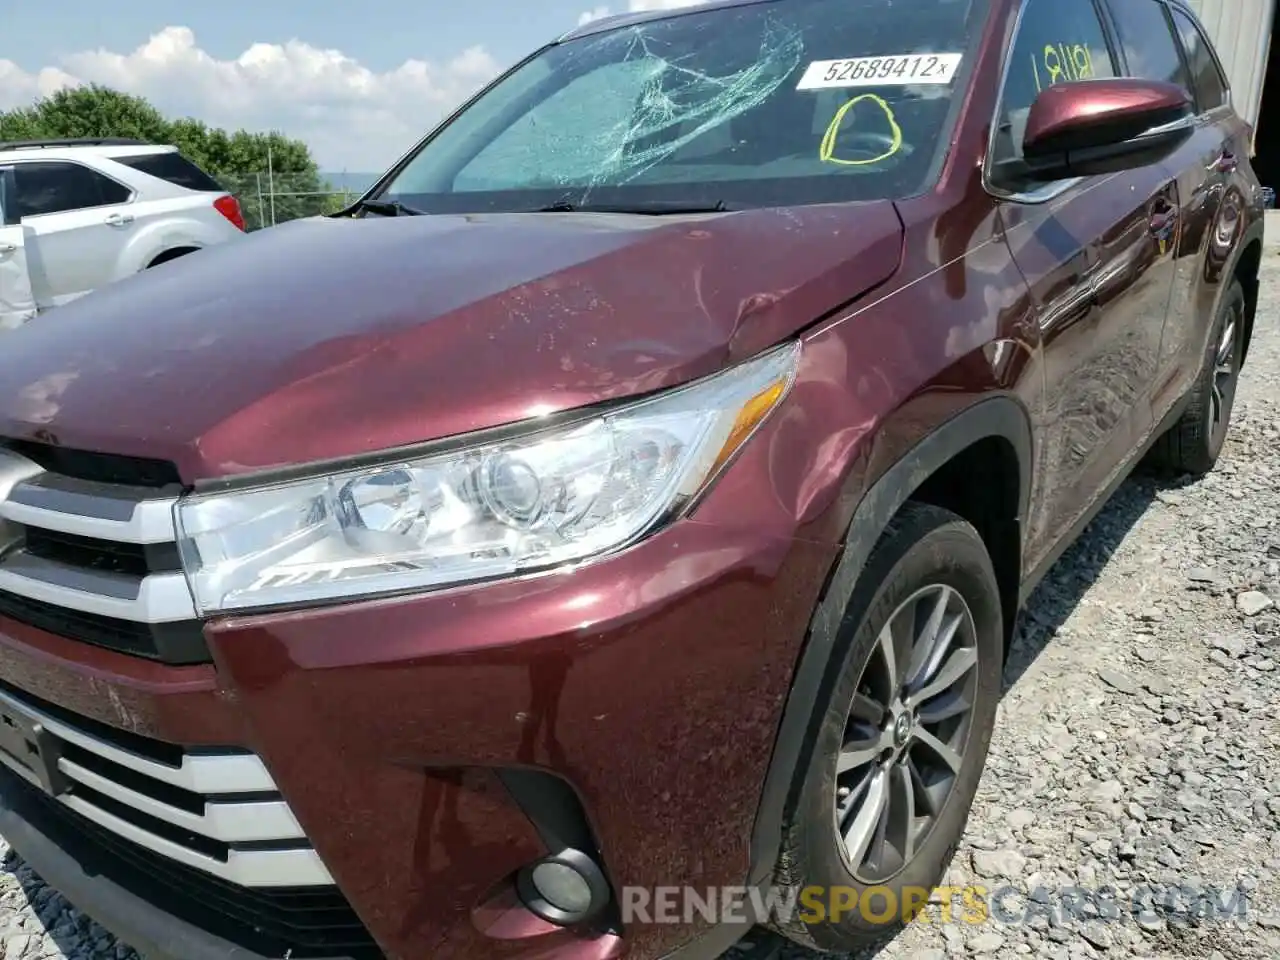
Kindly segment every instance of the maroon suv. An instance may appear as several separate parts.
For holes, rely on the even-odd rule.
[[[627,913],[659,889],[910,889],[935,885],[964,828],[994,723],[1006,647],[1029,590],[1142,457],[1189,475],[1211,470],[1222,447],[1256,306],[1263,217],[1249,141],[1210,43],[1182,0],[770,0],[612,18],[580,29],[525,59],[428,135],[349,211],[258,233],[103,290],[6,336],[0,366],[0,760],[0,831],[43,878],[150,957],[602,960],[715,957],[745,929],[695,913],[664,923]],[[756,915],[803,943],[839,951],[894,928],[854,909],[838,920]]]

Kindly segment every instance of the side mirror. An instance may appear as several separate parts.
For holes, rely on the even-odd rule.
[[[1191,136],[1194,128],[1194,108],[1189,92],[1174,83],[1127,78],[1067,82],[1050,87],[1039,94],[1031,106],[1024,135],[1022,160],[1001,165],[1002,172],[1016,179],[1044,182],[1114,173],[1158,163],[1166,159]]]

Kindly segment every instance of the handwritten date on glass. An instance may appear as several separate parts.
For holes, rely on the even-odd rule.
[[[886,85],[949,84],[954,80],[962,58],[961,54],[911,54],[889,56],[817,61],[809,65],[797,86],[797,90]]]
[[[1041,57],[1031,56],[1037,91],[1042,91],[1047,86],[1052,86],[1064,82],[1092,79],[1096,77],[1093,61],[1092,51],[1086,44],[1045,44]]]

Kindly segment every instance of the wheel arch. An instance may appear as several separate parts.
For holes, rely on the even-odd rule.
[[[198,252],[201,248],[197,246],[189,245],[184,245],[171,248],[164,250],[154,257],[146,264],[145,270],[171,261],[192,253]]]
[[[1259,222],[1248,231],[1239,247],[1236,260],[1232,267],[1231,275],[1243,285],[1246,300],[1245,326],[1241,367],[1247,359],[1259,302],[1260,288],[1260,275],[1265,236],[1263,224]]]
[[[792,679],[753,826],[750,853],[750,883],[767,883],[778,859],[786,814],[794,799],[793,783],[796,771],[808,762],[813,728],[843,612],[869,556],[893,517],[928,486],[930,481],[973,450],[988,442],[1006,445],[1016,459],[1017,502],[1013,533],[1018,543],[1016,580],[1020,580],[1022,531],[1030,502],[1034,446],[1030,418],[1023,404],[1009,395],[983,398],[931,431],[883,472],[867,489],[854,511],[843,546],[818,603]],[[1010,631],[1016,610],[1006,613],[1006,632]],[[1015,605],[1019,586],[1016,581],[1012,588]]]

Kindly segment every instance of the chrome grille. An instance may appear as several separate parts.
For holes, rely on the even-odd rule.
[[[278,887],[246,887],[232,884],[147,850],[98,826],[29,784],[0,764],[0,810],[13,812],[58,847],[70,853],[84,872],[123,890],[181,922],[192,925],[241,949],[234,954],[302,960],[386,960],[368,931],[336,886]]]
[[[34,460],[9,448],[0,450],[0,615],[73,639],[178,665],[210,661],[188,585],[178,565],[172,491],[116,484],[49,472]]]
[[[176,862],[243,887],[307,887],[332,885],[332,878],[313,849],[260,758],[246,752],[178,753],[177,764],[165,763],[63,719],[13,693],[0,690],[0,762],[78,814],[114,834]]]
[[[192,597],[179,563],[173,512],[179,490],[164,463],[0,441],[0,615],[60,636],[171,664],[208,663],[210,659]],[[191,753],[89,721],[0,683],[0,761],[60,806],[107,833],[149,853],[238,887],[258,889],[320,889],[333,883],[259,757],[241,750]]]

